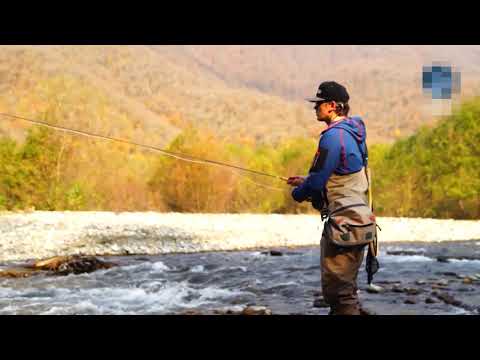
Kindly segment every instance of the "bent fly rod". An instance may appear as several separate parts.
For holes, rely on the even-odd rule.
[[[114,141],[137,146],[162,153],[162,154],[181,160],[190,162],[214,165],[230,168],[263,176],[279,179],[285,181],[289,180],[287,178],[281,176],[245,168],[238,166],[218,161],[210,160],[201,158],[186,154],[174,152],[156,147],[122,139],[91,133],[86,131],[82,131],[56,125],[53,125],[43,121],[35,120],[15,115],[4,113],[0,113],[0,116],[21,120],[46,127],[58,130],[106,140]]]

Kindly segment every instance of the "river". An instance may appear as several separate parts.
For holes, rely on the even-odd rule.
[[[204,252],[185,254],[171,254],[147,256],[111,256],[101,258],[107,261],[116,262],[119,266],[82,275],[54,276],[39,275],[30,278],[12,279],[0,279],[0,314],[181,314],[191,309],[208,315],[216,310],[236,309],[250,305],[267,306],[274,314],[326,315],[329,309],[314,307],[313,303],[320,290],[319,247],[274,248],[282,253],[280,257],[261,251]],[[373,282],[384,289],[381,293],[367,293],[366,275],[363,264],[359,277],[360,298],[368,311],[381,315],[396,314],[403,315],[478,314],[480,306],[480,241],[457,241],[453,242],[428,242],[390,243],[382,245],[379,257],[381,267]],[[0,267],[13,266],[16,262],[3,262]]]

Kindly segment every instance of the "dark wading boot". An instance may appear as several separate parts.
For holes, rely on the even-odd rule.
[[[331,308],[329,315],[363,315],[360,306],[356,305],[338,305],[336,306]]]

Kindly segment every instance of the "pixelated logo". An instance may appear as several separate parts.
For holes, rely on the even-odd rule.
[[[434,63],[430,66],[423,66],[422,81],[423,92],[427,99],[431,101],[431,105],[430,109],[433,115],[440,116],[447,116],[451,114],[452,108],[452,100],[455,100],[455,95],[460,94],[460,71],[459,71],[448,64],[440,63]]]

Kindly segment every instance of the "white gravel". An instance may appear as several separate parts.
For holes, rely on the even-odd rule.
[[[156,254],[178,252],[223,251],[259,248],[309,246],[319,244],[323,225],[318,215],[268,215],[246,214],[191,214],[144,212],[125,212],[121,213],[107,212],[50,212],[37,211],[28,213],[0,213],[0,262],[44,258],[57,255],[80,254],[98,255],[107,254],[115,255],[136,254]],[[378,223],[382,230],[379,234],[380,243],[396,241],[422,241],[433,242],[437,241],[480,240],[480,221],[448,220],[401,218],[378,218]]]

